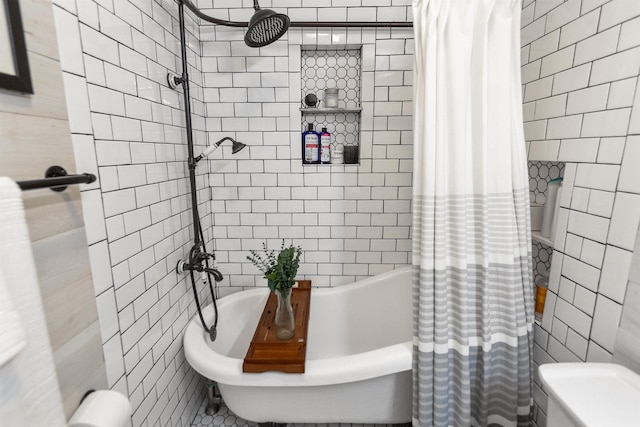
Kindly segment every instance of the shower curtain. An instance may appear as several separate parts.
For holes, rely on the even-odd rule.
[[[414,362],[413,426],[528,426],[532,392],[533,293],[527,163],[523,131],[520,71],[520,0],[413,0],[415,48],[414,85],[414,177],[413,212]]]

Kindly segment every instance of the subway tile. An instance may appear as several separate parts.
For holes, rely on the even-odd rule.
[[[549,119],[547,127],[547,139],[555,139],[576,138],[581,136],[581,130],[583,127],[583,115],[572,115],[558,118]]]
[[[550,54],[558,50],[559,40],[560,34],[560,30],[558,29],[536,40],[531,43],[529,59],[532,61]]]
[[[578,164],[575,180],[575,185],[581,187],[607,191],[615,191],[618,179],[620,168],[620,166],[616,165],[584,164]]]
[[[569,223],[569,218],[570,210],[561,207],[558,214],[558,218],[556,222],[556,230],[554,238],[554,248],[556,248],[561,252],[564,248],[564,242],[566,235]]]
[[[547,14],[546,31],[549,32],[555,29],[563,27],[580,16],[581,0],[569,0],[552,10]]]
[[[599,363],[611,363],[612,359],[612,354],[600,346],[596,343],[590,339],[589,343],[586,362]]]
[[[558,156],[558,161],[571,162],[595,162],[599,151],[600,140],[597,138],[581,138],[579,139],[565,139],[560,142],[560,148]]]
[[[570,211],[567,229],[570,232],[600,243],[606,243],[610,221],[609,219],[574,211]],[[562,208],[561,212],[565,210]]]
[[[580,260],[593,266],[597,268],[601,268],[603,261],[605,250],[605,246],[604,244],[587,239],[583,239],[582,251],[580,255]]]
[[[611,217],[611,214],[613,207],[615,193],[605,191],[591,190],[588,203],[587,212],[591,214],[606,217]]]
[[[585,114],[583,124],[581,135],[583,137],[612,136],[623,136],[627,134],[631,109],[627,108],[619,109]]]
[[[581,13],[584,14],[600,6],[610,0],[583,0],[582,5]]]
[[[575,91],[569,93],[566,113],[567,115],[574,114],[605,110],[609,92],[609,85],[607,84],[597,86]]]
[[[553,77],[550,76],[527,84],[526,83],[524,97],[524,102],[527,102],[540,99],[545,98],[552,94]]]
[[[620,35],[620,38],[618,46],[619,51],[625,50],[640,45],[640,17],[635,18],[622,24]]]
[[[534,41],[544,36],[545,32],[546,18],[543,17],[539,19],[535,19],[532,23],[523,27],[521,31],[521,46],[525,46],[530,44]]]
[[[578,65],[596,60],[610,55],[616,52],[620,30],[620,25],[599,33],[577,43],[574,61],[574,65]]]
[[[565,167],[562,185],[562,189],[560,197],[560,203],[561,207],[569,207],[571,202],[571,198],[573,190],[577,168],[577,163],[567,163]]]
[[[102,8],[99,8],[100,31],[109,37],[129,47],[132,47],[132,37],[131,26],[122,20],[117,16]]]
[[[566,345],[569,350],[573,353],[582,361],[586,359],[588,343],[588,340],[573,331],[573,330],[569,330],[567,336]]]
[[[623,154],[625,147],[625,143],[626,139],[623,137],[613,137],[611,138],[601,138],[599,148],[597,160],[598,163],[604,163],[621,164],[623,159]]]
[[[84,60],[85,74],[87,82],[102,86],[106,86],[106,79],[104,73],[104,62],[92,56],[84,54],[83,56]]]
[[[591,73],[592,64],[587,63],[559,73],[553,76],[553,87],[552,94],[555,95],[561,93],[569,92],[584,88],[588,86]]]
[[[552,292],[548,292],[545,300],[545,304],[543,312],[543,317],[541,323],[542,328],[546,331],[551,331],[552,323],[555,315],[557,299],[557,295]]]
[[[115,300],[115,295],[112,287],[96,297],[96,305],[98,313],[98,317],[100,325],[101,335],[105,341],[115,335],[119,332],[119,327],[117,315],[117,310]]]
[[[571,68],[574,60],[575,46],[572,45],[551,54],[543,58],[540,70],[540,76],[545,77],[559,72]]]
[[[120,188],[120,184],[118,184],[118,168],[115,166],[101,166],[100,169],[100,187],[102,190],[104,192],[116,190]]]
[[[125,112],[124,96],[122,93],[95,85],[89,84],[88,87],[89,103],[91,107],[91,111],[93,112],[118,115],[123,116]]]
[[[640,194],[634,194],[618,192],[617,191],[613,210],[607,243],[632,251],[634,247],[635,239],[640,221]]]
[[[575,291],[573,301],[574,306],[588,315],[592,316],[594,311],[596,298],[596,293],[591,291],[583,286],[577,285]]]
[[[640,14],[640,3],[632,0],[613,0],[604,5],[603,4],[599,26],[599,31],[612,26],[636,17]]]
[[[524,123],[524,128],[525,138],[527,141],[544,140],[546,136],[547,120],[541,120],[539,121],[532,121]]]
[[[601,295],[597,297],[595,310],[593,318],[593,324],[590,338],[607,351],[612,352],[614,347],[616,333],[621,315],[622,307],[621,305]]]
[[[98,295],[110,288],[112,285],[111,274],[111,264],[106,240],[90,245],[88,248],[95,295]]]
[[[607,103],[607,109],[613,109],[618,108],[631,107],[633,104],[634,91],[637,83],[637,78],[631,78],[629,79],[613,82],[610,86],[609,96]]]
[[[53,11],[56,33],[59,46],[65,46],[65,49],[59,49],[60,59],[60,64],[63,70],[80,76],[84,75],[84,69],[83,56],[81,44],[79,25],[77,18],[72,14],[58,7],[54,7]]]
[[[608,245],[606,250],[599,289],[599,293],[621,304],[623,303],[633,254],[634,253],[614,246]]]
[[[83,208],[83,217],[85,226],[85,230],[88,244],[96,243],[106,238],[106,231],[105,227],[103,205],[101,195],[99,189],[87,191],[81,192],[81,196]]]
[[[574,282],[579,284],[594,292],[598,291],[598,284],[600,277],[600,270],[594,267],[584,263],[574,258],[565,256],[563,260],[562,271],[562,275]],[[572,298],[567,300],[572,300]]]
[[[134,209],[136,206],[135,197],[135,193],[133,189],[126,189],[102,194],[105,218]]]
[[[551,336],[561,344],[565,345],[568,329],[567,325],[562,322],[557,318],[554,319],[551,331]],[[554,350],[549,349],[550,353]]]
[[[122,216],[123,215],[118,215],[106,219],[105,222],[107,233],[107,238],[111,241],[115,241],[113,240],[119,239],[125,236],[124,222]]]
[[[535,120],[537,120],[555,117],[559,117],[565,115],[565,107],[567,104],[567,94],[563,94],[539,100],[536,102],[535,115]]]
[[[562,4],[564,0],[549,0],[547,1],[540,1],[535,3],[536,7],[535,12],[534,18],[537,19],[542,16],[548,13],[555,8]]]
[[[640,70],[640,47],[620,52],[593,62],[592,70],[589,82],[590,86],[637,76]]]
[[[640,163],[640,136],[629,136],[626,142],[626,146],[620,172],[620,180],[618,184],[618,190],[621,191],[636,193],[640,193],[640,181],[637,168]]]
[[[637,85],[634,100],[634,107],[636,107],[632,109],[632,114],[630,119],[629,130],[629,134],[640,134],[640,108],[637,106],[640,106],[640,85]]]
[[[112,120],[113,134],[114,139],[118,140],[129,141],[142,141],[142,134],[141,125],[139,120],[122,117],[113,116],[111,120]]]
[[[120,337],[119,335],[115,335],[103,344],[103,350],[108,386],[111,387],[124,375],[124,369],[123,354]]]
[[[578,187],[573,188],[573,193],[571,201],[571,209],[577,211],[586,212],[589,201],[590,191],[589,189]]]
[[[558,297],[564,300],[569,302],[573,302],[575,292],[576,284],[570,280],[566,279],[565,277],[561,277],[560,281],[560,285],[558,293]],[[560,339],[557,335],[556,338]],[[553,329],[552,332],[553,335]]]
[[[586,14],[562,27],[559,46],[562,48],[585,39],[596,33],[600,14],[600,9],[598,9]]]
[[[80,27],[80,35],[84,53],[114,64],[119,64],[118,42],[89,27],[81,24]]]
[[[555,316],[560,320],[585,338],[589,336],[592,321],[591,317],[579,310],[571,304],[560,298],[558,298],[556,302]]]
[[[71,134],[74,156],[77,167],[82,169],[81,172],[86,173],[91,173],[100,178],[93,183],[83,185],[83,191],[99,188],[102,185],[98,170],[94,141],[91,135]]]
[[[564,256],[562,252],[555,250],[552,258],[551,269],[549,273],[548,289],[556,294],[557,294],[560,286],[560,282],[562,267]]]
[[[524,103],[523,106],[523,119],[525,127],[528,123],[534,119],[535,109],[535,102],[530,102],[528,103]],[[525,139],[526,137],[526,132],[525,134]],[[544,132],[542,135],[543,135],[544,138]]]

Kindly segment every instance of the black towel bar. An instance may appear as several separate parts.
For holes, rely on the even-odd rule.
[[[45,173],[45,178],[23,181],[18,181],[17,183],[22,190],[28,190],[44,188],[49,188],[54,191],[59,192],[64,191],[68,185],[77,184],[86,184],[96,182],[96,176],[89,173],[74,175],[68,175],[65,169],[59,166],[50,166]]]

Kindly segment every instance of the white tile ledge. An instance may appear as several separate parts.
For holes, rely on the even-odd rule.
[[[543,237],[540,233],[540,231],[532,231],[531,233],[532,239],[533,241],[541,243],[552,248],[553,248],[554,244],[554,241],[549,238]]]

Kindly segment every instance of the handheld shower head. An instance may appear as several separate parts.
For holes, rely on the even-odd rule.
[[[232,141],[232,154],[236,154],[244,148],[246,147],[246,144],[238,141],[230,137],[224,137],[215,143],[206,148],[199,156],[195,157],[195,163],[196,163],[212,154],[213,152],[217,150],[224,141],[228,140]]]
[[[291,21],[287,15],[278,13],[269,9],[261,9],[258,3],[258,0],[254,0],[254,8],[255,12],[249,22],[247,31],[244,40],[248,47],[260,47],[268,45],[279,39],[288,30]]]
[[[235,154],[242,150],[242,149],[246,147],[246,144],[243,143],[235,140],[232,140],[232,154]]]

